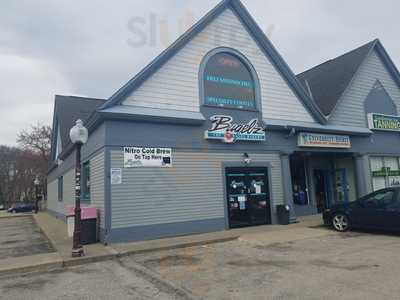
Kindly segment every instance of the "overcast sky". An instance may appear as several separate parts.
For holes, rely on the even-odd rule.
[[[133,76],[190,25],[217,4],[219,0],[121,0],[117,1],[95,0],[76,1],[64,0],[2,0],[0,7],[0,144],[14,145],[17,132],[33,123],[39,122],[51,124],[54,94],[73,95],[107,98]],[[328,0],[242,0],[250,12],[295,73],[300,72],[322,62],[339,55],[376,38],[380,39],[396,64],[400,67],[400,45],[398,38],[400,1],[394,0],[382,0],[378,2],[370,0],[337,1]]]

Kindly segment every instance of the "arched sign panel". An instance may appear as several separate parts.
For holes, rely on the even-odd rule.
[[[226,52],[222,52],[216,54],[209,59],[206,64],[203,75],[204,85],[204,104],[207,105],[218,106],[226,108],[231,108],[256,110],[256,103],[255,84],[253,76],[247,66],[236,56]]]

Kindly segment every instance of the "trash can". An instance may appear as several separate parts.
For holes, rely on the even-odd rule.
[[[97,243],[98,239],[97,232],[98,234],[97,223],[97,209],[94,207],[81,207],[81,241],[80,241],[82,245],[86,245],[90,244]],[[75,207],[67,207],[67,218],[68,236],[73,237],[75,219]]]
[[[288,205],[277,205],[277,212],[278,220],[278,224],[283,225],[289,225],[290,223],[290,206]]]

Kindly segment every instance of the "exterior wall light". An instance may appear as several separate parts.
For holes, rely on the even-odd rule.
[[[243,160],[245,164],[250,164],[252,160],[250,157],[248,153],[244,153],[243,156]]]

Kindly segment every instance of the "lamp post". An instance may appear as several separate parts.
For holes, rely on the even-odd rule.
[[[35,191],[35,213],[37,214],[39,209],[38,205],[39,201],[39,196],[40,198],[39,192],[39,188],[40,182],[37,176],[34,181]]]
[[[82,145],[86,143],[88,139],[88,130],[84,126],[82,120],[77,120],[75,126],[71,128],[69,135],[72,143],[76,145],[76,156],[75,179],[75,212],[74,210],[75,218],[74,225],[73,242],[72,257],[80,257],[84,255],[83,248],[81,244],[81,209],[80,205],[81,191],[81,149]]]

